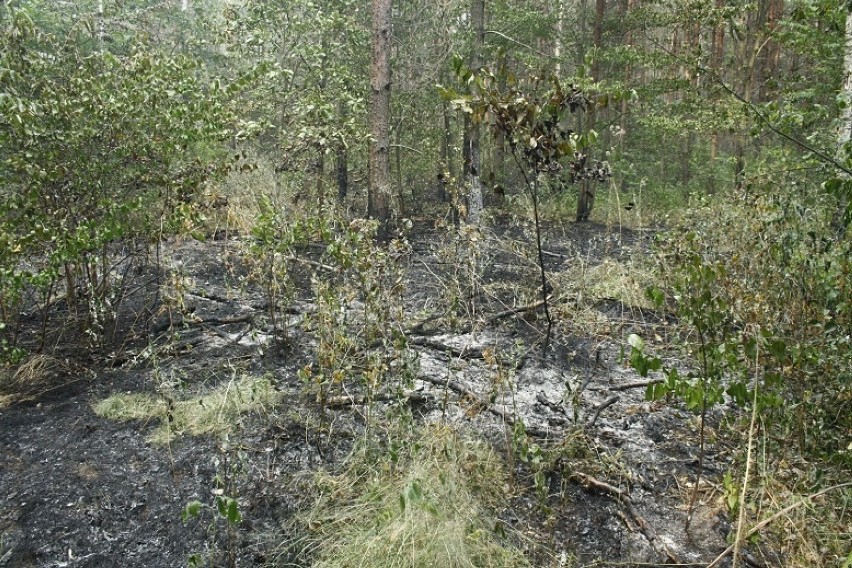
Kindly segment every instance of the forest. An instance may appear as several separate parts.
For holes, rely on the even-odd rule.
[[[593,568],[671,566],[711,568],[852,567],[852,4],[833,0],[0,0],[0,567]]]

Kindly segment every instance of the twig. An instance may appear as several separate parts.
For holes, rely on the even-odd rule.
[[[503,38],[510,42],[520,46],[526,48],[536,54],[543,57],[553,59],[557,58],[551,54],[548,54],[540,51],[527,44],[521,42],[501,32],[494,30],[486,30],[483,34],[491,34],[496,35]]]
[[[608,387],[608,390],[613,391],[623,391],[632,389],[637,388],[643,388],[651,385],[663,383],[665,379],[660,378],[656,379],[628,383],[621,385],[614,386]]]
[[[614,395],[608,399],[598,406],[593,415],[587,422],[586,425],[587,428],[592,428],[596,422],[602,411],[619,401],[619,397]]]
[[[335,267],[318,262],[294,256],[288,256],[284,259],[294,262],[305,264],[328,271],[332,272],[336,272],[337,270]]]
[[[733,568],[737,568],[738,559],[742,540],[742,533],[745,522],[745,505],[752,462],[752,456],[755,427],[758,405],[758,398],[760,371],[760,342],[755,342],[756,347],[755,358],[755,372],[754,391],[747,447],[745,471],[743,475],[742,487],[740,493],[739,511],[736,532],[734,540]],[[757,333],[761,332],[758,326]]]
[[[659,554],[664,555],[672,562],[679,564],[682,562],[675,553],[671,551],[665,543],[657,536],[656,532],[641,515],[638,514],[628,493],[624,490],[580,472],[575,472],[570,476],[579,481],[584,487],[593,489],[610,496],[623,505],[636,525],[649,542],[654,550]]]

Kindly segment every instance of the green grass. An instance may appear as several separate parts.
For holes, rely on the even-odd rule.
[[[243,377],[224,384],[205,394],[177,400],[145,393],[122,393],[111,396],[95,404],[93,409],[97,415],[116,421],[154,420],[160,423],[148,438],[153,445],[165,445],[178,437],[186,435],[222,434],[230,432],[237,428],[243,416],[273,407],[280,400],[280,394],[266,377]]]

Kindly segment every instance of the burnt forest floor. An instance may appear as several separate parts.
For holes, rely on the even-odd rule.
[[[57,338],[50,356],[41,359],[39,387],[6,399],[0,412],[0,567],[185,567],[191,554],[214,559],[214,565],[263,566],[283,561],[276,546],[295,536],[294,514],[311,505],[311,471],[336,468],[344,461],[358,435],[362,412],[351,405],[329,410],[334,428],[318,428],[316,405],[297,372],[313,362],[312,340],[299,324],[313,308],[309,273],[317,260],[298,264],[300,291],[290,304],[286,345],[270,341],[265,297],[254,287],[236,285],[230,266],[246,238],[231,236],[210,241],[174,240],[162,245],[163,270],[181,273],[185,285],[178,288],[181,317],[155,320],[145,330],[106,347],[84,349]],[[458,283],[458,268],[444,252],[448,230],[418,223],[410,236],[411,252],[402,259],[406,273],[405,312],[412,325],[408,340],[420,363],[414,390],[427,395],[415,414],[423,421],[447,421],[459,429],[478,432],[505,454],[506,420],[522,421],[534,442],[548,448],[571,447],[564,460],[555,457],[536,489],[528,464],[512,461],[513,489],[498,517],[517,534],[536,566],[557,566],[568,557],[578,566],[706,565],[725,549],[728,527],[720,485],[732,452],[711,435],[719,425],[712,421],[702,477],[688,532],[685,527],[698,467],[698,429],[696,420],[676,404],[646,403],[640,377],[620,359],[630,332],[668,342],[677,328],[669,316],[642,307],[624,285],[649,249],[653,233],[588,224],[547,225],[544,236],[545,260],[551,277],[554,330],[546,352],[541,339],[546,322],[537,302],[538,274],[529,242],[530,226],[505,218],[484,233],[478,296],[468,299],[466,318],[429,320],[434,308]],[[278,405],[236,418],[241,426],[229,435],[184,435],[161,445],[151,440],[162,424],[154,419],[116,421],[95,413],[94,405],[117,393],[143,393],[169,402],[175,394],[227,386],[238,376],[267,377],[280,398]],[[510,397],[492,395],[487,407],[473,413],[464,392],[485,396],[496,366],[502,366],[512,386]],[[238,499],[241,521],[233,528],[215,513],[216,497],[224,488]],[[203,504],[198,517],[183,521],[181,512],[193,500]],[[35,338],[39,321],[34,314],[29,323]]]

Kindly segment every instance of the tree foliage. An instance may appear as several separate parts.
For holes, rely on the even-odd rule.
[[[12,11],[11,22],[0,39],[0,190],[3,194],[0,204],[0,304],[4,309],[4,321],[27,284],[46,289],[62,275],[70,287],[82,286],[87,301],[106,300],[107,245],[130,237],[147,237],[157,231],[176,231],[193,211],[192,202],[199,188],[225,165],[218,143],[229,136],[231,119],[226,102],[227,91],[217,84],[205,85],[201,68],[188,57],[165,55],[140,42],[122,56],[76,44],[74,34],[64,41],[41,29],[26,11]],[[69,301],[77,290],[67,290]],[[84,277],[75,285],[75,275]]]

